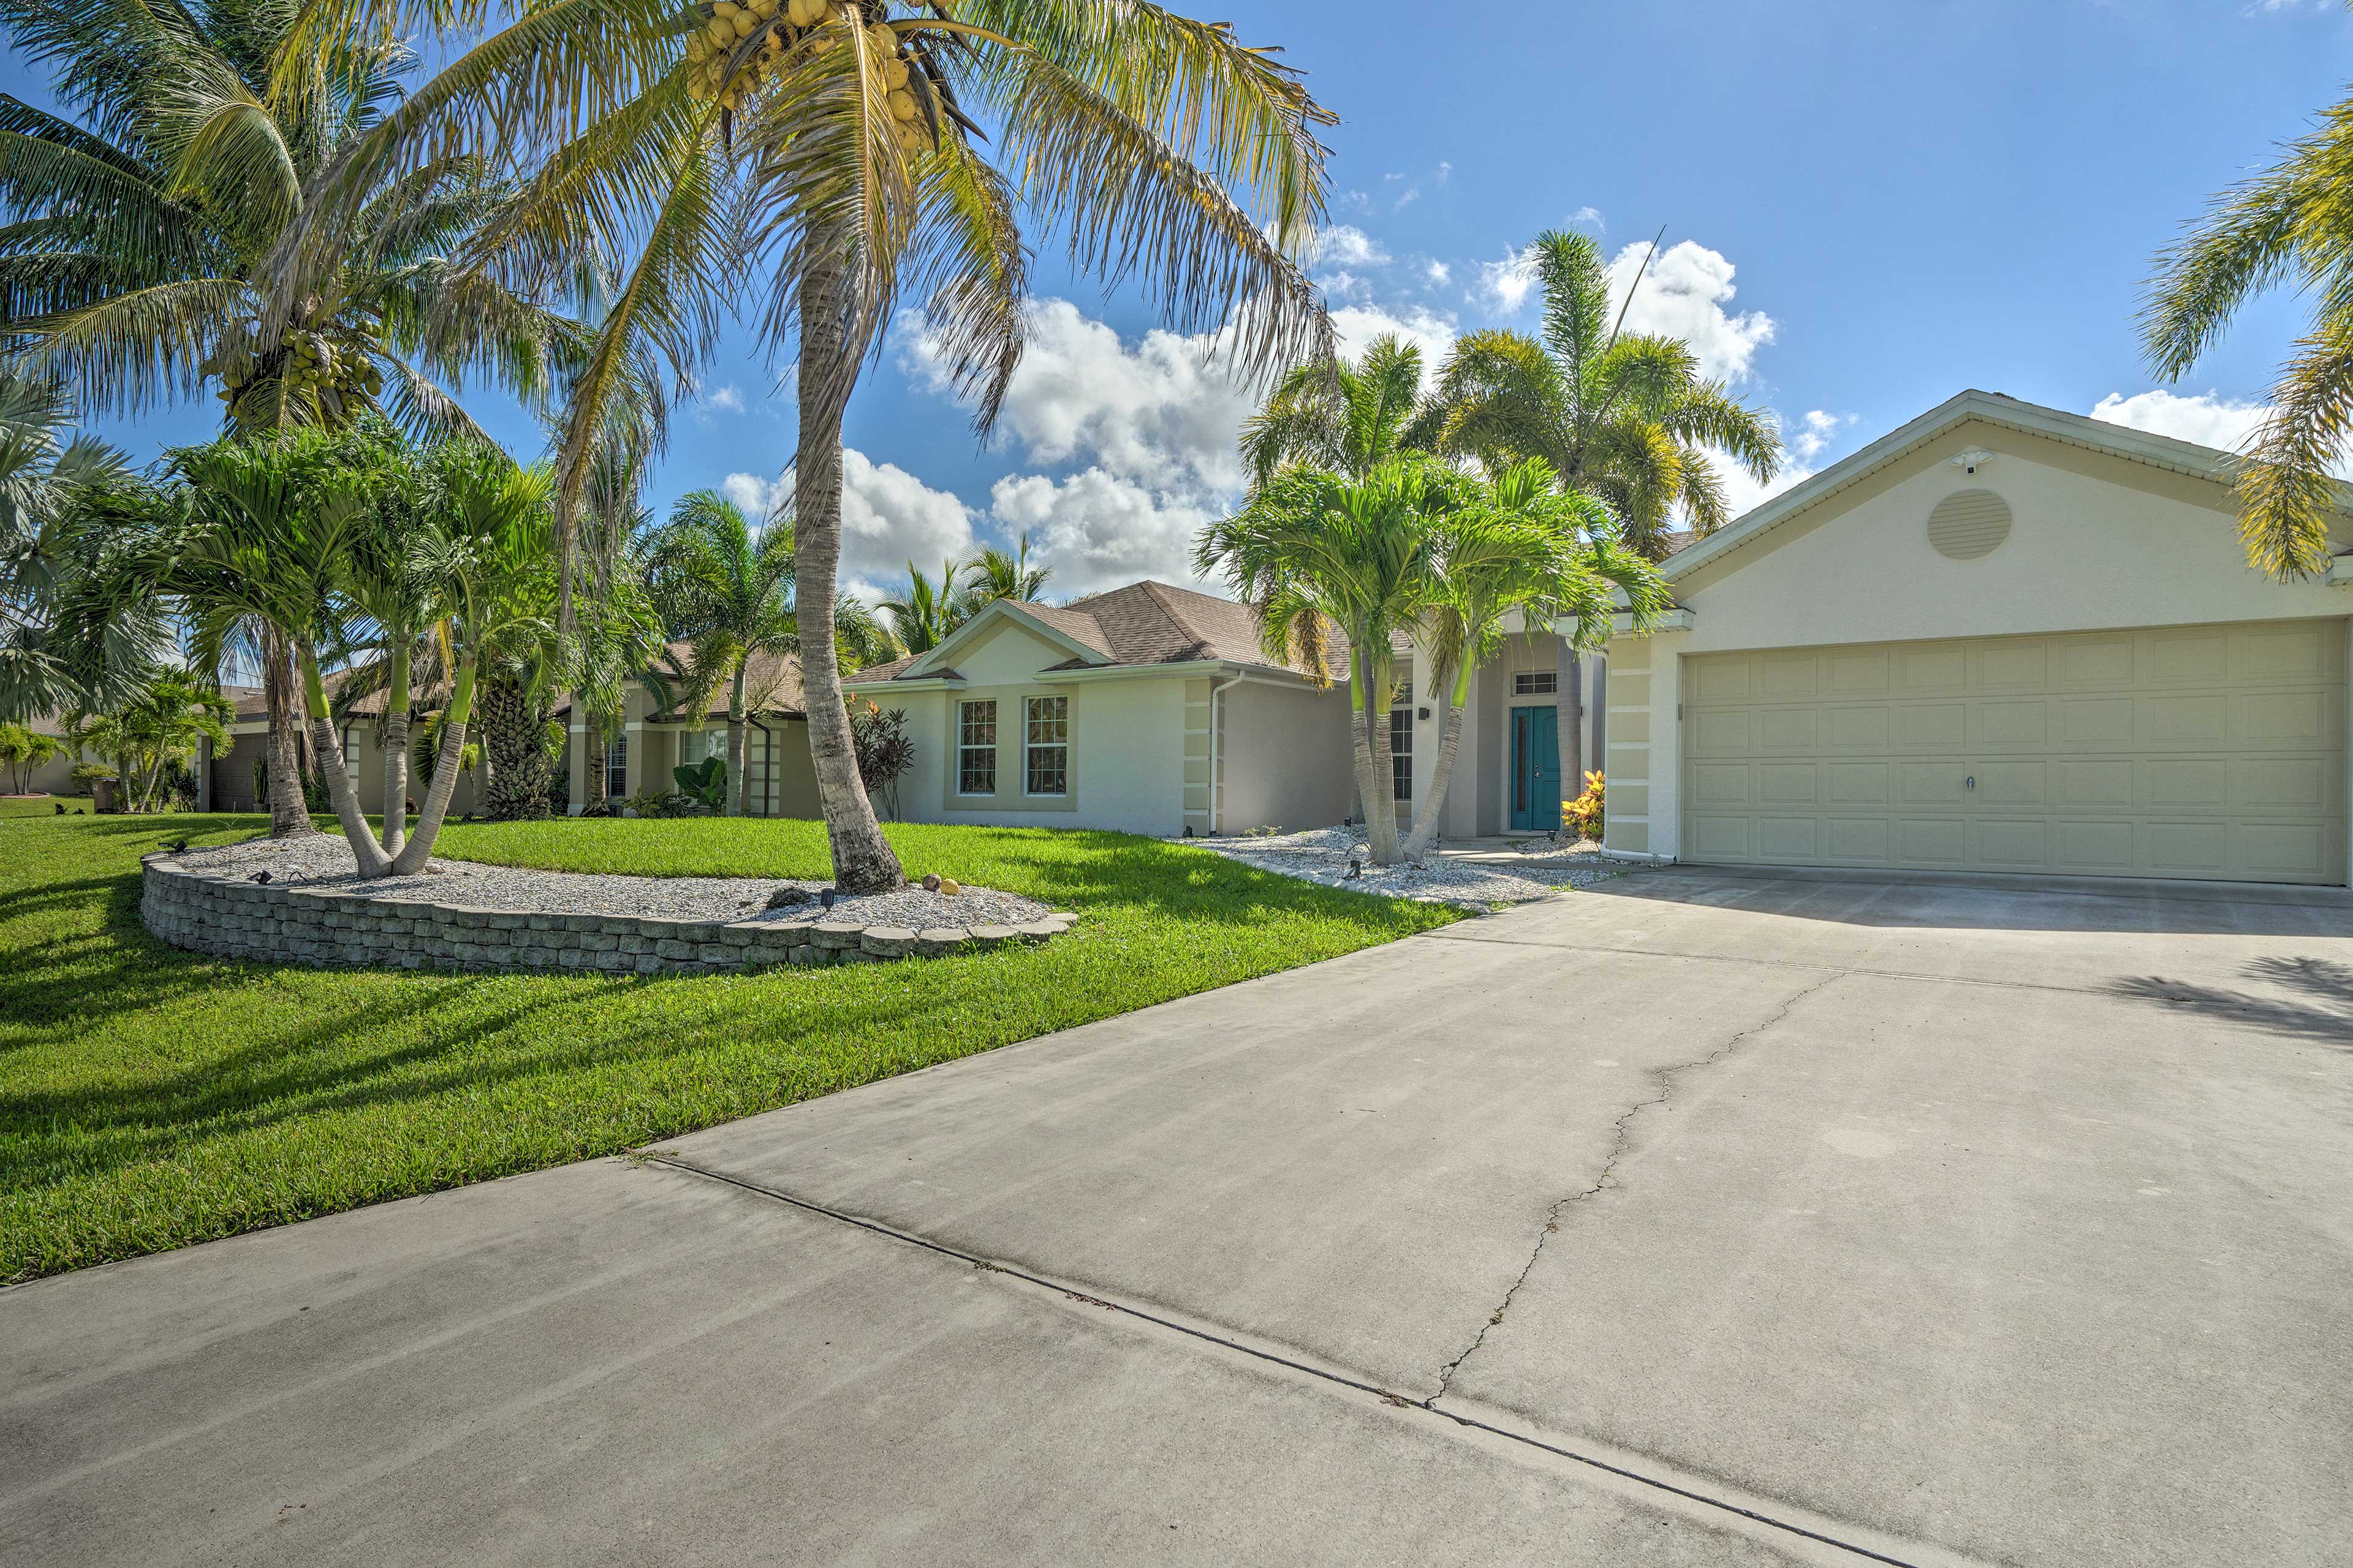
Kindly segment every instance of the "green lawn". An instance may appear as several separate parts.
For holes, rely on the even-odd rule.
[[[41,816],[55,817],[54,797],[46,795],[0,797],[0,819],[18,817]],[[90,804],[87,797],[65,797],[69,815],[79,809],[87,813]]]
[[[1376,900],[1262,874],[1201,850],[1118,835],[911,826],[890,830],[908,863],[1082,912],[1075,931],[1042,948],[756,976],[628,978],[324,972],[213,960],[154,943],[139,926],[137,857],[185,834],[199,844],[240,840],[267,827],[257,816],[34,817],[0,822],[0,1280],[17,1280],[459,1184],[591,1157],[1448,923],[1455,916],[1430,906]],[[449,856],[571,869],[823,877],[830,871],[820,824],[703,819],[450,826],[441,844]]]

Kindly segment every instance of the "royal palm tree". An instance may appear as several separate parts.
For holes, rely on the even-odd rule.
[[[944,561],[941,576],[936,583],[908,562],[908,584],[902,591],[880,602],[876,610],[898,647],[910,655],[932,651],[958,627],[976,606],[953,590],[958,570],[953,561]]]
[[[1430,584],[1416,638],[1428,660],[1428,681],[1443,716],[1430,785],[1401,857],[1414,862],[1425,858],[1437,838],[1439,816],[1451,780],[1472,673],[1499,649],[1513,615],[1530,626],[1574,618],[1571,646],[1588,649],[1607,639],[1615,605],[1611,590],[1621,590],[1638,627],[1645,627],[1671,598],[1652,563],[1617,543],[1615,519],[1592,497],[1558,489],[1556,474],[1540,459],[1526,459],[1478,487],[1468,501],[1441,515],[1434,527]]]
[[[2330,521],[2339,504],[2330,468],[2343,459],[2353,438],[2353,185],[2345,174],[2353,154],[2353,98],[2327,110],[2315,132],[2288,144],[2270,170],[2220,195],[2179,243],[2163,253],[2140,321],[2146,354],[2153,373],[2169,381],[2187,374],[2215,343],[2245,301],[2274,288],[2291,284],[2311,300],[2311,325],[2270,391],[2270,412],[2249,439],[2236,485],[2240,531],[2251,565],[2283,581],[2326,572],[2330,559]]]
[[[2,97],[0,103],[0,342],[78,388],[88,405],[135,414],[212,386],[237,432],[345,423],[384,410],[415,431],[480,433],[444,384],[480,372],[528,401],[544,396],[577,360],[586,333],[535,295],[449,259],[505,198],[478,158],[444,149],[407,168],[360,175],[332,218],[313,224],[309,204],[322,175],[399,109],[417,57],[388,33],[322,30],[321,9],[233,0],[201,7],[118,5],[104,0],[0,0],[0,16],[17,50],[49,68],[53,92],[77,121]],[[272,297],[273,268],[301,266],[300,295]]]
[[[1030,564],[1030,539],[1026,530],[1019,537],[1014,552],[986,545],[966,560],[960,570],[961,585],[956,596],[963,618],[967,618],[990,603],[1001,599],[1025,603],[1037,601],[1053,574],[1050,566]]]
[[[1242,456],[1257,481],[1263,484],[1285,465],[1302,464],[1358,478],[1407,447],[1407,433],[1419,407],[1422,363],[1419,347],[1386,333],[1371,341],[1355,364],[1324,360],[1296,367],[1285,375],[1258,414],[1244,424],[1240,439]]]
[[[777,518],[757,531],[741,508],[714,491],[702,489],[680,500],[651,553],[655,598],[678,635],[691,645],[690,665],[698,673],[692,683],[709,691],[723,681],[728,690],[728,816],[745,814],[744,755],[747,727],[747,664],[753,656],[798,653],[802,643],[794,603],[795,561],[793,531],[789,520]]]
[[[563,635],[572,634],[570,548],[593,449],[649,365],[690,380],[732,311],[798,367],[794,533],[812,752],[839,881],[861,891],[904,880],[862,790],[840,691],[835,610],[841,521],[840,422],[860,372],[904,298],[921,299],[955,383],[973,396],[984,432],[992,421],[1022,349],[1028,251],[1016,215],[1023,205],[1068,238],[1079,267],[1138,284],[1179,328],[1214,330],[1238,369],[1256,374],[1324,349],[1329,329],[1317,292],[1294,261],[1322,215],[1325,178],[1317,127],[1329,122],[1293,71],[1223,25],[1194,22],[1138,0],[775,0],[658,7],[647,0],[585,0],[537,9],[480,41],[358,141],[306,210],[322,241],[280,270],[274,298],[292,300],[350,231],[366,195],[459,147],[513,150],[520,196],[478,231],[484,274],[517,281],[621,258],[569,398],[558,457]],[[406,0],[347,0],[322,32],[389,37],[411,13]]]
[[[1410,454],[1382,461],[1359,479],[1304,466],[1283,468],[1255,489],[1240,510],[1205,530],[1196,544],[1194,569],[1204,577],[1221,574],[1258,612],[1268,654],[1282,663],[1318,671],[1329,666],[1328,633],[1335,627],[1347,641],[1356,770],[1373,861],[1386,866],[1398,858],[1387,717],[1398,687],[1393,636],[1412,630],[1435,590],[1434,556],[1440,521],[1476,496],[1472,477],[1441,463]]]
[[[1477,460],[1491,472],[1530,457],[1550,463],[1563,487],[1594,495],[1613,513],[1624,545],[1655,561],[1672,552],[1670,532],[1677,520],[1699,535],[1713,532],[1731,519],[1714,451],[1726,454],[1761,484],[1778,471],[1783,453],[1774,416],[1738,401],[1721,382],[1705,379],[1689,345],[1669,336],[1625,332],[1623,326],[1632,290],[1613,315],[1608,270],[1598,243],[1590,236],[1553,231],[1539,236],[1529,249],[1543,303],[1538,334],[1493,330],[1468,334],[1440,371],[1436,395],[1408,434],[1410,441]],[[1581,776],[1582,667],[1575,649],[1564,645],[1558,656],[1558,730],[1563,779]]]

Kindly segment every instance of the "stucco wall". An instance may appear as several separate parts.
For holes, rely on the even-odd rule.
[[[1335,824],[1349,813],[1355,795],[1347,689],[1342,685],[1324,689],[1247,679],[1226,689],[1218,700],[1220,711],[1221,831],[1230,834],[1272,826],[1293,831]]]
[[[2064,443],[1971,421],[1771,531],[1675,581],[1676,598],[1694,613],[1692,628],[1611,643],[1609,847],[1669,858],[1680,853],[1680,685],[1683,658],[1715,651],[2353,616],[2353,592],[2316,582],[2276,584],[2248,567],[2233,525],[2228,488]],[[1978,561],[1949,561],[1928,543],[1926,523],[1937,502],[1956,490],[1989,489],[2008,502],[2014,520],[2007,541]],[[1949,460],[1970,447],[1993,454],[1970,475]]]

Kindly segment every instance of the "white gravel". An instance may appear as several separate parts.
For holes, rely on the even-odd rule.
[[[1597,845],[1553,842],[1536,835],[1504,847],[1487,843],[1433,855],[1419,866],[1366,867],[1361,880],[1347,880],[1351,847],[1366,842],[1364,829],[1335,826],[1279,836],[1201,838],[1190,841],[1261,869],[1354,891],[1484,910],[1496,905],[1535,901],[1621,873],[1626,866],[1603,857]]]
[[[384,898],[531,913],[586,913],[689,921],[788,920],[819,915],[815,895],[827,884],[788,879],[640,876],[560,872],[436,858],[422,875],[361,882],[350,845],[338,834],[286,840],[256,839],[234,845],[189,850],[174,858],[189,869],[210,875],[250,876],[268,869],[275,885],[334,888],[338,891]],[[916,930],[1029,922],[1052,912],[1047,905],[1002,891],[967,887],[953,897],[913,886],[888,894],[839,897],[827,919]],[[808,902],[769,911],[765,906],[771,894],[788,886],[812,894]]]

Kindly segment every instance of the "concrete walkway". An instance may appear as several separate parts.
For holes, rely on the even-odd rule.
[[[11,1563],[1299,1563],[2297,1564],[2342,1563],[2353,1514],[2353,906],[2204,892],[2114,896],[1651,872],[1403,943],[1143,1012],[683,1139],[643,1163],[595,1162],[0,1291],[0,1558]]]

